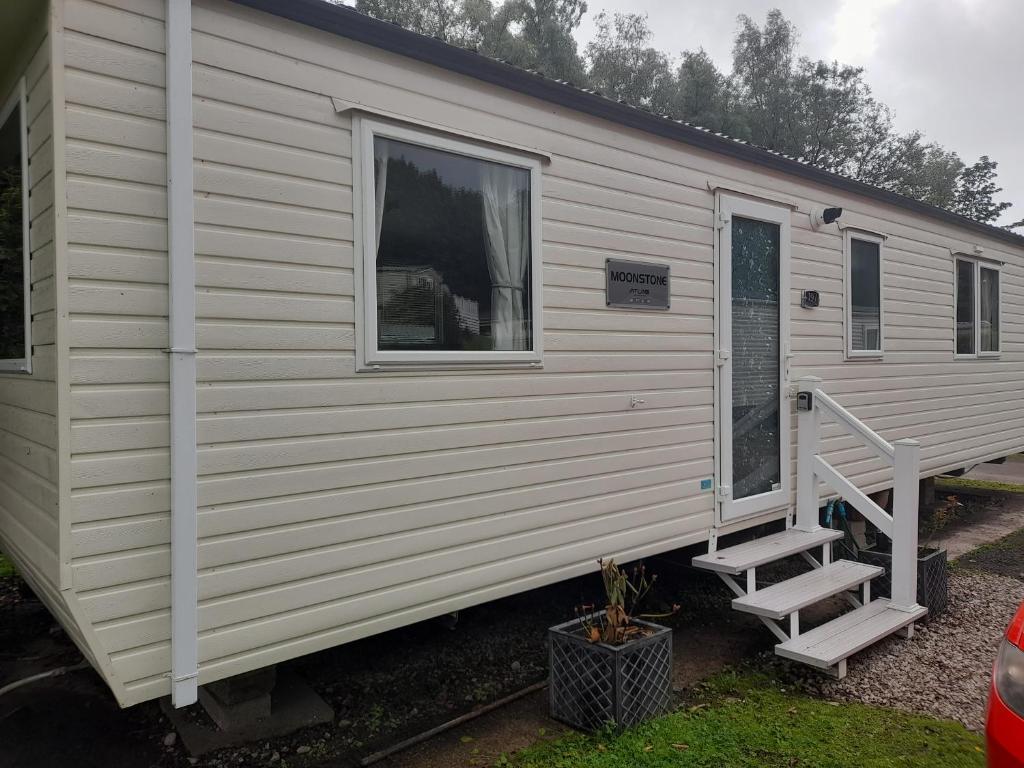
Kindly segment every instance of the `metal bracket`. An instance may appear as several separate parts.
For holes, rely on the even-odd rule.
[[[716,497],[717,501],[722,502],[728,501],[731,497],[731,487],[724,485],[718,485],[716,492]]]
[[[715,361],[717,366],[722,367],[730,358],[731,354],[731,350],[725,349],[718,349],[716,353]]]

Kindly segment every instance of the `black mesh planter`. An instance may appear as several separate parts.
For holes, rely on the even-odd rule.
[[[631,623],[651,630],[651,634],[619,646],[589,642],[583,635],[583,620],[574,620],[549,629],[550,676],[549,681],[550,714],[554,718],[581,730],[593,731],[609,725],[625,728],[664,713],[671,704],[672,629],[634,619]]]
[[[927,619],[935,618],[946,610],[948,597],[947,554],[945,549],[919,548],[918,553],[917,592],[917,603],[929,609]],[[860,561],[869,564],[884,567],[886,572],[872,581],[872,592],[874,596],[887,598],[891,597],[892,553],[880,550],[861,550],[858,555]]]

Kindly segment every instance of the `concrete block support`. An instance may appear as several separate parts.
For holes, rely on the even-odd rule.
[[[279,674],[272,666],[208,684],[199,689],[198,698],[212,723],[192,708],[175,709],[167,698],[161,702],[164,713],[178,732],[186,749],[194,756],[260,739],[283,735],[299,729],[333,723],[334,711],[310,686],[286,669]]]
[[[271,695],[277,680],[276,667],[272,666],[211,683],[199,689],[199,701],[218,727],[225,731],[238,731],[249,727],[271,716]]]

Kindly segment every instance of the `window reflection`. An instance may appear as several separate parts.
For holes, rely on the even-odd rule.
[[[877,243],[856,239],[851,239],[851,325],[850,334],[851,348],[856,351],[881,351],[881,302],[880,247]]]
[[[16,105],[0,127],[0,360],[19,360],[26,357],[25,340],[25,315],[23,203],[20,107]]]
[[[956,295],[956,354],[975,354],[974,295],[974,263],[962,260],[957,260],[956,265],[957,290]]]
[[[780,227],[776,224],[734,217],[732,221],[732,420],[733,438],[732,443],[733,499],[739,499],[773,490],[781,482],[780,425]]]
[[[380,350],[528,350],[532,349],[530,280],[531,260],[530,223],[530,175],[528,170],[377,136],[374,143],[377,244],[377,309],[378,343]]]

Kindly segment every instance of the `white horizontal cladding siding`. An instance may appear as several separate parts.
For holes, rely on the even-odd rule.
[[[713,498],[698,483],[713,473],[712,193],[680,168],[659,178],[661,144],[646,143],[641,154],[614,149],[615,133],[569,114],[552,121],[548,107],[530,100],[509,101],[469,80],[419,72],[413,63],[223,2],[200,2],[193,11],[199,441],[201,683],[593,569],[601,555],[641,556],[703,539],[713,519]],[[166,293],[162,37],[158,2],[68,0],[82,9],[68,46],[69,180],[72,271],[73,534],[75,588],[130,702],[166,693],[169,662],[169,566]],[[370,92],[414,122],[472,124],[500,144],[531,143],[555,154],[543,177],[544,368],[356,374],[351,122],[335,111],[330,97],[361,99]],[[663,314],[606,309],[603,262],[611,256],[669,263],[673,274],[673,311]],[[442,99],[454,87],[457,102],[480,105],[449,119]],[[434,95],[408,105],[410,76]],[[107,154],[104,133],[113,131],[125,149]]]
[[[497,98],[476,83],[434,71],[427,77],[414,63],[224,2],[201,2],[194,9],[199,379],[201,680],[232,673],[593,569],[599,555],[655,552],[704,537],[713,517],[712,499],[698,484],[712,473],[712,194],[637,174],[629,152],[593,153],[586,124],[569,115],[553,125],[548,109],[534,101]],[[530,144],[554,156],[543,170],[544,368],[356,373],[351,116],[336,113],[330,97],[363,102],[372,93],[374,106],[405,115],[410,122],[469,126],[501,145]],[[608,311],[604,299],[604,260],[609,257],[643,258],[673,265],[675,310],[669,313]],[[165,614],[146,626],[157,637],[166,632]],[[634,393],[647,401],[642,409],[629,408]],[[653,168],[657,147],[645,148]]]
[[[100,667],[122,705],[138,701],[140,687],[113,651],[122,644],[110,642],[106,617],[92,608],[97,598],[88,576],[92,568],[108,568],[124,577],[99,594],[115,602],[140,579],[123,565],[138,561],[143,553],[169,546],[168,370],[167,363],[166,155],[163,0],[63,0],[64,111],[67,221],[67,286],[70,410],[70,508],[63,512],[68,526],[74,607],[89,627],[96,653],[105,654]],[[167,567],[147,583],[160,605],[170,602]],[[144,684],[147,698],[169,691],[167,680],[157,676]],[[145,544],[131,532],[146,529]],[[136,689],[125,689],[124,682],[136,682]],[[168,666],[153,675],[166,674]]]
[[[928,476],[1024,450],[1024,396],[1018,387],[1024,371],[1024,249],[921,219],[858,214],[865,208],[856,205],[851,222],[867,231],[886,235],[882,278],[884,355],[878,359],[846,359],[843,332],[845,294],[842,235],[838,230],[813,232],[804,216],[794,217],[792,342],[795,353],[792,378],[811,374],[822,378],[825,390],[886,439],[915,438],[922,443],[921,473]],[[980,245],[985,257],[1002,263],[1002,353],[996,358],[954,359],[954,252],[971,253]],[[823,445],[830,461],[860,487],[869,490],[891,486],[892,474],[873,453],[826,419]],[[822,301],[817,309],[799,307],[800,292],[809,289],[818,290]],[[831,195],[821,202],[846,202]]]
[[[25,85],[25,114],[28,133],[29,247],[31,254],[31,305],[32,373],[0,373],[0,551],[12,557],[55,612],[61,611],[56,598],[60,578],[59,547],[57,441],[57,397],[55,343],[55,286],[53,114],[51,99],[50,39],[45,33],[48,13],[42,12],[38,29],[26,30],[26,43],[32,47],[13,59],[18,62],[16,73],[0,72],[0,102],[6,101],[7,90],[23,77]]]
[[[714,519],[713,496],[698,485],[713,474],[714,192],[721,185],[793,205],[792,376],[819,374],[827,390],[887,437],[921,437],[926,470],[1020,446],[1014,383],[1021,378],[1021,250],[901,211],[627,129],[219,0],[200,0],[193,11],[198,361],[200,680],[205,682],[583,572],[602,554],[639,556],[704,539]],[[78,53],[68,44],[69,227],[72,319],[74,585],[131,703],[168,692],[169,655],[166,271],[161,0],[67,0]],[[544,368],[356,373],[351,117],[335,112],[332,98],[548,154],[543,171]],[[844,206],[846,222],[885,233],[885,359],[844,361],[842,237],[836,228],[812,232],[806,213],[826,202]],[[1004,261],[1003,355],[997,360],[952,362],[952,249],[971,252],[976,243]],[[616,311],[605,306],[603,267],[607,257],[663,262],[673,271],[671,312]],[[864,484],[884,484],[885,477],[854,444],[827,430],[829,458]],[[820,309],[799,310],[799,290],[820,290]]]

